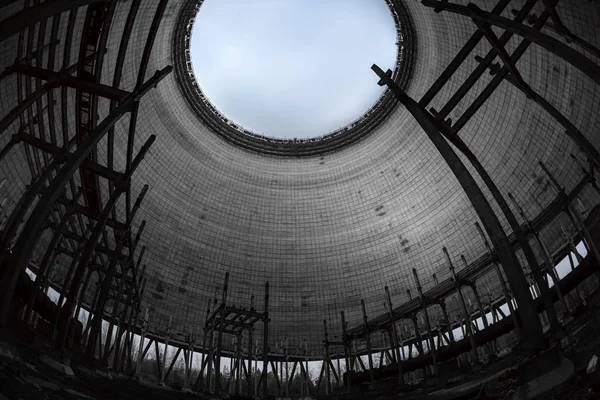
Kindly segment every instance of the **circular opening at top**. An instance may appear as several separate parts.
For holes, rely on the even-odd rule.
[[[245,129],[265,136],[286,139],[319,137],[353,123],[372,108],[385,90],[376,84],[379,78],[369,69],[374,62],[384,70],[394,69],[397,58],[397,27],[388,6],[384,0],[304,0],[300,1],[266,0],[205,0],[199,10],[191,35],[190,54],[194,72],[201,91],[220,113],[233,123]]]

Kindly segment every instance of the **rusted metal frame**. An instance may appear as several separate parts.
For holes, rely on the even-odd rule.
[[[560,329],[560,324],[556,315],[553,303],[547,283],[543,278],[538,262],[530,246],[526,236],[500,191],[479,160],[462,139],[452,132],[449,127],[442,123],[438,123],[437,129],[447,139],[460,151],[464,154],[474,167],[490,191],[510,225],[521,247],[532,272],[534,278],[540,288],[542,297],[550,323],[552,330],[556,331]]]
[[[58,1],[47,1],[27,8],[0,21],[0,42],[19,32],[49,18],[78,7],[99,2],[100,0],[60,0]]]
[[[580,169],[585,177],[586,175],[588,181],[598,194],[600,195],[600,188],[596,179],[595,174],[595,165],[593,161],[588,157],[589,171],[587,171],[585,167],[581,164],[580,160],[574,154],[570,154],[571,158],[573,159]]]
[[[542,327],[537,317],[537,312],[527,286],[527,282],[511,244],[491,206],[476,182],[460,159],[439,131],[433,118],[411,98],[405,94],[395,82],[377,66],[373,65],[373,69],[381,79],[380,84],[385,84],[390,88],[396,97],[408,110],[418,122],[446,162],[459,182],[489,234],[497,250],[497,254],[506,272],[514,294],[519,305],[519,309],[523,322],[523,331],[526,343],[525,348],[533,352],[540,350],[544,347]]]
[[[452,128],[453,132],[458,132],[489,97],[498,85],[505,79],[519,89],[524,91],[527,96],[543,108],[558,122],[565,128],[565,133],[572,138],[581,150],[587,154],[597,168],[600,167],[600,154],[584,135],[557,109],[534,90],[530,87],[525,89],[519,84],[509,72],[508,68],[503,67],[499,69],[492,69],[491,72],[495,75],[492,80],[463,114]],[[531,42],[525,38],[518,46],[511,58],[515,63],[528,47]],[[534,29],[540,29],[549,17],[547,13],[543,13],[534,25]]]
[[[495,261],[497,257],[494,251],[491,247],[481,227],[477,221],[475,227],[479,234],[482,239],[488,253],[492,255],[494,267],[503,291],[506,303],[509,309],[510,314],[518,337],[522,337],[521,330],[522,328],[512,303],[512,297],[503,275],[497,262]]]
[[[269,320],[269,284],[268,280],[265,284],[264,305],[263,328],[263,362],[264,366],[262,375],[263,383],[263,396],[265,399],[268,395],[267,374],[268,359],[269,351],[269,332],[268,328]]]
[[[425,94],[418,103],[423,107],[426,107],[440,91],[455,73],[461,65],[476,47],[483,37],[483,34],[480,30],[476,30],[466,43]],[[500,13],[505,9],[512,0],[500,0],[495,6],[492,11],[494,13]],[[528,0],[534,4],[538,1],[536,0]]]
[[[94,358],[93,350],[96,342],[101,334],[101,330],[104,313],[104,310],[108,297],[110,286],[119,261],[117,257],[112,258],[104,277],[101,287],[98,301],[93,311],[94,317],[92,321],[92,326],[90,330],[90,339],[88,339],[87,351],[86,355],[90,358]],[[119,254],[123,248],[127,237],[123,235],[119,239],[116,246],[116,253]],[[137,237],[139,238],[143,232],[145,225],[145,221],[142,222],[138,230]],[[123,279],[125,279],[125,274],[123,274]]]
[[[67,158],[73,155],[73,153],[68,152],[65,148],[59,147],[34,136],[23,132],[13,136],[18,140],[40,150],[45,154]],[[104,166],[87,159],[82,164],[83,167],[100,176],[110,181],[114,181],[123,179],[124,174],[110,169]]]
[[[95,283],[95,288],[93,293],[92,300],[89,305],[88,314],[85,325],[84,330],[84,340],[82,340],[82,346],[85,347],[89,339],[89,333],[91,329],[92,325],[92,317],[93,315],[92,311],[96,306],[99,300],[101,284],[104,275],[102,274],[100,270],[95,270],[98,279]],[[82,304],[84,302],[79,300],[78,304]],[[83,295],[83,291],[81,294]]]
[[[472,284],[471,289],[473,294],[481,317],[484,328],[485,329],[489,328],[489,324],[487,320],[487,316],[482,302],[479,296],[479,293],[475,284]],[[495,351],[493,342],[488,342],[486,345],[490,354],[493,354]],[[466,268],[468,264],[464,256],[465,255],[461,255],[461,259]],[[551,296],[550,299],[552,302]]]
[[[471,89],[486,71],[486,67],[492,63],[496,56],[495,52],[490,50],[477,67],[473,70],[469,76],[457,91],[452,96],[446,104],[441,109],[436,119],[441,121],[445,119]],[[515,17],[515,21],[520,22],[524,20],[537,2],[537,0],[528,0]],[[509,32],[504,32],[498,40],[500,44],[504,45],[509,42],[514,33]],[[492,11],[498,14],[508,5],[501,1]],[[451,73],[454,74],[462,62],[467,58],[469,54],[465,52],[459,54],[462,58],[456,67]],[[472,37],[484,37],[484,32],[478,29]],[[475,49],[475,45],[479,42],[480,38],[474,45],[468,47],[470,54]],[[428,103],[434,98],[430,95],[431,99],[426,103]],[[418,103],[425,106],[423,101]],[[425,4],[425,0],[421,3]]]
[[[542,0],[546,11],[549,14],[552,21],[552,28],[559,34],[564,37],[567,42],[571,41],[575,43],[584,49],[595,55],[595,56],[600,58],[600,49],[599,49],[583,39],[572,33],[562,22],[556,10],[555,6],[556,2],[553,2],[549,0]]]
[[[163,371],[161,359],[159,350],[158,345],[158,341],[156,340],[154,341],[155,347],[156,360],[157,368],[157,378],[160,383],[161,380],[162,375],[163,377],[162,371]]]
[[[120,261],[126,261],[130,258],[128,254],[117,254],[115,250],[111,249],[99,244],[94,245],[94,250],[98,253],[103,254],[109,257],[118,257]],[[69,230],[63,229],[62,232],[61,237],[65,239],[69,239],[73,240],[78,243],[83,244],[89,239],[79,235]],[[50,228],[55,231],[58,230],[59,225],[58,225],[53,222],[48,222],[47,225]],[[65,250],[64,254],[68,255],[72,257],[76,257],[78,252],[69,252]]]
[[[223,340],[223,336],[225,329],[224,321],[226,316],[225,312],[221,312],[219,316],[218,326],[217,345],[216,349],[215,380],[215,391],[220,394],[221,388],[221,384],[220,380],[221,376],[220,365]],[[227,295],[229,280],[229,272],[226,272],[224,282],[220,306],[217,310],[224,310],[226,306]]]
[[[145,356],[153,340],[154,339],[150,338],[145,350],[142,351],[144,342],[146,337],[147,330],[148,324],[148,309],[146,308],[141,327],[140,332],[140,339],[138,349],[137,357],[134,364],[132,353],[133,343],[132,336],[130,340],[131,345],[129,349],[129,354],[128,361],[129,369],[135,377],[139,377],[140,371],[140,367]],[[137,313],[136,318],[137,320]]]
[[[433,374],[436,375],[437,373],[437,353],[428,314],[427,309],[427,305],[424,299],[422,287],[419,280],[417,271],[414,267],[412,270],[414,280],[420,297],[422,302],[422,308],[424,315],[425,322],[428,335],[428,339],[430,351],[432,356],[433,366]]]
[[[425,354],[424,352],[423,345],[422,341],[423,342],[416,314],[412,314],[410,317],[411,321],[413,322],[413,326],[415,331],[415,335],[416,341],[415,339],[414,345],[416,349],[421,355]]]
[[[253,324],[246,323],[230,320],[225,320],[224,323],[226,327],[231,326],[236,328],[240,328],[242,330],[248,329],[252,327]],[[251,317],[247,317],[245,318],[249,318]]]
[[[442,310],[443,317],[446,323],[447,327],[448,336],[446,339],[449,345],[450,344],[455,342],[452,325],[449,318],[445,302],[440,302],[440,306]]]
[[[114,87],[95,82],[86,81],[74,76],[63,70],[58,72],[49,70],[39,67],[23,64],[15,64],[8,68],[13,72],[17,73],[45,81],[53,87],[59,86],[63,86],[74,89],[81,90],[118,102],[132,93]],[[88,54],[87,59],[93,61],[98,58]],[[40,86],[33,94],[42,89]],[[104,54],[101,51],[98,55]],[[40,98],[37,99],[38,103]]]
[[[373,363],[371,343],[370,336],[370,328],[367,317],[365,303],[364,299],[361,299],[361,306],[363,317],[363,324],[365,328],[365,337],[369,367],[370,384],[373,385],[374,381],[374,376]]]
[[[52,206],[66,185],[72,175],[105,134],[109,128],[117,122],[129,109],[132,103],[136,102],[172,70],[170,66],[156,73],[146,84],[105,119],[78,150],[63,166],[57,176],[51,183],[30,215],[16,244],[9,263],[12,267],[10,272],[5,269],[5,275],[1,285],[2,300],[0,311],[0,325],[4,327],[16,284],[20,273],[28,263],[31,253],[28,249],[40,238],[43,222],[50,212]],[[156,136],[151,136],[152,142]]]
[[[75,207],[75,212],[91,220],[97,220],[98,216],[91,213],[87,207],[82,206],[78,204]],[[107,218],[106,226],[110,227],[118,231],[122,231],[126,230],[126,225],[123,223],[118,221],[111,218]],[[58,196],[57,203],[65,205],[69,205],[69,200],[63,196]]]
[[[123,273],[116,291],[112,311],[109,315],[108,327],[105,344],[105,348],[103,356],[104,362],[108,364],[108,358],[110,353],[112,337],[112,334],[117,316],[119,306],[121,302],[123,294],[123,291],[128,280],[128,276],[124,273]],[[121,326],[121,320],[117,323]],[[115,338],[115,344],[119,341]]]
[[[326,320],[323,320],[324,338],[324,344],[325,358],[323,361],[325,372],[326,381],[325,386],[325,395],[329,395],[331,391],[330,372],[329,364],[330,358],[329,349],[328,336],[327,325]]]
[[[326,363],[322,362],[318,380],[317,381],[316,388],[316,392],[318,393],[323,379],[325,368],[325,364]]]
[[[347,332],[347,324],[345,319],[345,315],[344,311],[339,312],[341,316],[342,334],[342,340],[343,342],[346,371],[348,372],[353,370],[354,368],[354,358],[350,356],[351,341],[348,337]],[[348,392],[351,388],[351,381],[347,372],[346,377],[347,383],[346,381]]]
[[[494,50],[503,63],[505,68],[507,68],[514,78],[516,82],[522,89],[525,94],[529,97],[530,87],[524,80],[517,68],[516,63],[514,63],[506,50],[504,46],[489,25],[477,19],[473,19],[474,22],[483,33]],[[473,8],[474,12],[478,12],[479,8],[473,4],[469,4],[469,7]]]
[[[467,309],[465,300],[461,288],[461,283],[457,278],[453,264],[447,250],[444,246],[443,251],[447,262],[452,276],[456,283],[456,290],[458,297],[459,301],[465,321],[466,332],[471,346],[472,357],[474,358],[475,362],[479,361],[476,344],[473,337],[473,328],[471,324],[471,316]]]
[[[125,326],[120,325],[119,328],[121,336],[125,337],[125,343],[120,357],[115,356],[114,369],[117,370],[122,370],[126,369],[126,360],[125,358],[128,351],[131,355],[131,348],[133,345],[133,336],[137,322],[137,310],[139,310],[139,297],[140,293],[136,293],[135,297],[132,296],[134,291],[132,287],[129,288],[130,300],[129,297],[122,315],[127,316],[127,322]]]
[[[66,69],[66,72],[70,74],[76,72],[79,65],[79,61],[75,63],[70,67],[68,68],[65,67],[71,63],[71,49],[74,35],[69,34],[74,31],[78,10],[76,7],[70,11],[65,40],[65,44],[63,54],[63,69]],[[69,142],[69,116],[67,111],[68,107],[68,87],[62,86],[60,95],[61,103],[62,142],[63,146]],[[73,136],[74,140],[75,136]]]
[[[146,247],[144,245],[138,259],[137,263],[133,263],[133,256],[135,252],[140,239],[139,234],[135,239],[133,243],[131,243],[130,229],[122,233],[127,234],[127,239],[126,246],[129,242],[129,250],[127,258],[127,265],[123,266],[123,273],[125,273],[125,268],[131,267],[132,273],[132,281],[136,291],[136,293],[139,293],[139,286],[140,282],[138,282],[137,271],[141,263],[141,260],[145,251]],[[146,183],[142,189],[135,203],[131,214],[131,218],[135,217],[148,191],[149,187]],[[143,276],[143,273],[139,278],[140,280]],[[145,272],[145,265],[144,270]]]
[[[241,365],[243,364],[242,349],[242,342],[243,336],[241,332],[236,338],[237,342],[236,361],[237,366],[236,371],[237,375],[235,385],[235,393],[239,395],[241,392],[241,387],[242,369]]]
[[[302,361],[294,361],[293,364],[291,373],[287,383],[287,393],[290,393],[292,384],[294,379],[294,377],[298,363],[302,364]],[[339,378],[338,381],[339,383]]]
[[[126,361],[123,361],[124,368],[126,368],[125,363],[127,363],[127,370],[132,370],[133,360],[132,349],[133,351],[133,341],[135,330],[141,309],[141,304],[145,290],[147,280],[144,277],[139,295],[137,296],[135,304],[135,308],[132,309],[132,315],[133,315],[131,327],[129,331],[129,343],[131,344],[128,350],[128,356]],[[143,317],[146,319],[141,322],[147,325],[147,318]]]
[[[252,385],[253,381],[252,370],[253,348],[253,334],[254,328],[250,328],[248,331],[248,353],[247,357],[248,361],[248,365],[249,365],[246,378],[247,382],[247,395],[250,396],[252,395]],[[251,302],[251,309],[253,309],[254,298],[252,295]]]
[[[119,88],[121,81],[123,68],[131,35],[139,8],[141,0],[132,0],[123,31],[116,60],[112,84],[113,88]],[[113,169],[114,165],[114,127],[109,130],[107,137],[107,165],[109,169]],[[111,112],[116,108],[116,101],[111,101],[109,107]],[[114,189],[112,182],[109,182],[109,196]],[[116,220],[116,212],[113,212],[112,218]]]
[[[336,373],[336,369],[334,366],[333,362],[330,357],[328,363],[328,364],[332,374],[333,373],[334,378],[339,386],[340,384],[340,378],[337,372]],[[330,390],[331,392],[331,387]]]
[[[135,88],[138,89],[142,87],[146,71],[150,61],[150,57],[159,27],[169,0],[160,0],[149,29],[148,38],[143,51],[140,63],[140,67]],[[139,104],[135,104],[131,112],[130,128],[129,130],[127,142],[126,167],[126,172],[130,169],[133,157],[134,142],[135,136],[135,126],[136,126]],[[128,188],[125,193],[126,213],[126,220],[129,221],[131,220],[130,212],[131,208],[131,188]]]
[[[102,213],[98,218],[97,222],[92,231],[88,239],[77,266],[75,274],[74,281],[78,285],[84,272],[87,267],[89,260],[107,220],[112,210],[123,191],[135,169],[134,167],[125,177],[125,179],[118,185],[118,189],[114,192],[112,197],[108,200]],[[64,314],[62,324],[68,327],[70,316],[74,307],[75,297],[69,295],[65,304],[66,314]],[[137,167],[149,149],[156,137],[151,136],[136,157],[135,166]],[[75,172],[76,166],[69,172]],[[58,346],[65,345],[59,341]],[[121,247],[124,245],[121,242]],[[120,250],[116,252],[121,253]]]
[[[43,171],[42,163],[39,158],[39,154],[35,151],[32,151],[26,147],[25,152],[32,176],[34,180],[42,170]],[[31,26],[25,31],[27,35],[25,62],[28,64],[32,63],[33,59],[33,52],[36,26]],[[22,101],[21,87],[22,89],[21,81],[24,81],[24,95],[26,96],[32,91],[31,84],[31,79],[24,78],[23,80],[17,80],[19,85],[18,90],[18,102]],[[33,103],[31,107],[27,108],[26,112],[28,121],[27,124],[33,133],[35,126],[33,123],[35,117],[34,116]],[[22,114],[20,117],[22,124],[24,121],[24,117]],[[33,5],[37,4],[39,0],[34,0]],[[41,28],[39,34],[43,36],[45,32],[41,32]],[[39,106],[41,102],[37,101],[35,105]],[[45,25],[45,20],[40,26]],[[25,5],[29,4],[27,1]]]
[[[169,366],[166,370],[164,376],[164,377],[168,377],[168,376],[172,370],[177,359],[182,350],[182,348],[180,347],[178,347],[176,352]]]
[[[227,314],[231,313],[235,313],[244,315],[249,316],[254,318],[258,321],[264,318],[264,313],[261,313],[254,310],[249,310],[234,306],[226,306],[224,309]]]
[[[43,52],[47,23],[46,19],[39,23],[37,46],[37,56],[35,57],[36,67],[42,67],[43,63]],[[44,106],[42,101],[40,98],[36,103],[36,107],[38,120],[36,125],[39,135],[42,140],[46,141],[46,131],[44,117]],[[45,165],[49,164],[49,157],[47,153],[42,153]],[[35,89],[38,90],[41,86],[41,79],[35,79]],[[27,94],[31,92],[28,87]],[[28,63],[27,66],[32,67]],[[30,82],[29,78],[26,82]]]
[[[315,396],[318,392],[318,388],[315,388],[315,387],[312,381],[309,377],[308,372],[303,363],[301,362],[300,361],[301,373],[305,379],[308,384],[309,389],[312,395]]]
[[[210,392],[212,389],[212,380],[214,363],[214,327],[213,323],[208,325],[209,338],[208,351],[207,370],[207,374],[206,383],[204,387],[205,391]]]
[[[559,183],[551,172],[547,168],[541,160],[538,164],[544,171],[552,183],[552,185],[557,196],[563,200],[565,205],[565,210],[570,218],[574,219],[574,224],[581,233],[590,250],[590,252],[596,261],[596,268],[600,274],[600,252],[590,233],[577,210],[574,210],[567,196],[564,188]]]
[[[74,316],[78,318],[81,310],[83,307],[83,305],[88,286],[91,279],[92,273],[93,275],[94,270],[90,268],[87,273],[81,290],[80,300],[78,301]],[[96,300],[95,292],[93,297],[92,295],[92,303]],[[90,308],[94,306],[92,305],[94,304],[90,304]],[[86,324],[87,326],[87,321]]]
[[[0,269],[5,275],[9,269],[5,268],[5,263],[10,256],[9,252],[10,248],[10,244],[15,236],[16,236],[22,221],[24,219],[39,193],[43,190],[47,179],[50,177],[53,170],[59,167],[62,160],[55,158],[51,164],[46,168],[40,176],[31,183],[22,196],[5,222],[5,228],[0,233],[0,243],[2,243],[2,248],[0,252]]]
[[[79,49],[79,60],[83,60],[89,53],[95,54],[98,49],[105,48],[101,43],[102,39],[108,32],[112,19],[112,15],[110,11],[114,9],[115,2],[102,1],[87,7],[85,16],[84,27],[82,31]],[[75,118],[76,136],[78,144],[82,143],[96,128],[98,115],[98,97],[87,90],[77,88],[75,99]],[[102,208],[99,190],[99,184],[97,176],[82,168],[78,169],[84,191],[85,204],[93,212],[99,214]],[[77,78],[81,81],[87,81],[91,84],[98,83],[104,57],[104,53],[100,52],[95,60],[88,62],[80,62],[77,71]],[[97,151],[95,147],[86,158],[94,163],[97,159]]]
[[[471,7],[434,0],[422,0],[422,4],[458,14],[464,15],[485,23],[501,28],[518,35],[540,46],[553,53],[581,71],[598,84],[600,84],[600,67],[592,61],[579,52],[558,40],[537,30],[510,19]]]
[[[162,362],[162,368],[159,375],[159,383],[160,385],[164,384],[164,380],[167,374],[165,373],[166,369],[166,361],[168,353],[169,346],[171,333],[172,315],[170,315],[169,318],[164,338],[164,350]]]
[[[203,355],[200,368],[200,371],[193,385],[194,388],[198,388],[202,386],[199,385],[203,378],[204,371],[208,363],[207,339],[207,328],[206,324],[202,331],[204,331],[203,338],[203,346],[202,344]]]
[[[391,339],[390,341],[390,345],[392,349],[393,361],[397,364],[398,374],[398,382],[400,385],[404,384],[402,365],[400,350],[400,346],[398,342],[398,336],[397,327],[393,317],[393,306],[390,293],[388,286],[385,286],[384,290],[385,290],[387,301],[388,307],[388,311],[391,323],[391,329],[388,330]]]
[[[53,258],[56,247],[61,237],[62,232],[67,222],[73,213],[73,206],[71,206],[66,208],[62,218],[58,226],[55,230],[42,258],[40,265],[36,273],[36,277],[33,283],[32,290],[26,306],[26,311],[23,318],[26,323],[30,319],[36,300],[39,289],[44,286],[48,279],[48,277],[46,273],[48,269],[49,263]],[[77,195],[73,200],[73,205],[77,202],[82,193],[80,190]]]
[[[56,62],[56,52],[57,44],[60,42],[58,38],[59,29],[62,15],[55,15],[53,18],[53,23],[51,31],[50,46],[48,56],[48,69],[54,70]],[[50,142],[55,145],[57,144],[56,127],[56,120],[54,112],[55,99],[54,98],[54,93],[51,89],[47,94],[47,99],[49,110],[48,114]]]
[[[138,278],[138,272],[140,268],[141,259],[142,260],[146,250],[146,246],[142,246],[140,254],[138,257],[138,262],[131,266],[132,274],[132,286],[135,291],[136,295],[139,295],[140,291],[140,287],[143,279],[144,278],[147,265],[144,264]],[[131,256],[133,253],[131,250],[130,252]]]
[[[571,310],[564,297],[558,285],[559,278],[558,277],[555,270],[555,266],[551,256],[536,230],[531,229],[531,224],[520,205],[516,201],[512,194],[508,192],[508,196],[524,221],[527,228],[537,243],[539,248],[541,249],[542,256],[547,266],[546,271],[553,281],[559,300],[570,314]]]

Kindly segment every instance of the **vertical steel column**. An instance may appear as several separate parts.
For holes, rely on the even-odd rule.
[[[325,377],[326,381],[325,388],[325,395],[328,396],[331,392],[330,366],[329,364],[330,360],[329,347],[328,333],[326,320],[323,320],[324,337],[324,341],[325,361],[324,359]]]
[[[427,309],[427,303],[423,293],[416,269],[413,267],[412,271],[415,283],[417,287],[418,292],[421,299],[425,322],[428,333],[428,341],[432,357],[433,367],[433,375],[437,375],[437,359],[435,343],[433,336],[428,314]]]
[[[393,352],[394,358],[396,362],[398,370],[398,381],[401,386],[404,383],[403,374],[401,363],[400,347],[398,341],[398,335],[396,323],[394,319],[393,310],[393,305],[391,299],[390,291],[388,286],[385,286],[386,297],[389,309],[388,312],[392,328],[390,333],[392,337],[391,344],[393,347]]]
[[[598,84],[600,84],[600,68],[592,61],[582,54],[556,39],[521,23],[511,20],[507,18],[484,11],[472,3],[466,6],[435,0],[423,0],[421,3],[429,7],[435,7],[436,11],[441,10],[446,10],[455,13],[468,16],[475,21],[494,26],[496,26],[518,35],[542,47],[566,61],[587,75]]]
[[[32,254],[30,250],[39,239],[41,235],[44,222],[49,214],[52,207],[73,175],[108,131],[136,103],[153,87],[172,71],[172,67],[169,66],[158,72],[133,94],[129,96],[112,112],[108,115],[80,145],[75,153],[68,159],[47,188],[28,218],[10,256],[5,261],[12,267],[4,269],[3,279],[0,285],[0,329],[4,328],[12,302],[14,291],[20,274],[26,267]],[[136,157],[138,165],[155,138],[151,136]],[[131,168],[130,172],[125,177],[130,178],[135,168]],[[108,218],[108,214],[104,218],[104,223]],[[89,254],[93,250],[89,248]],[[81,280],[81,275],[77,280]]]
[[[253,375],[252,370],[253,344],[253,334],[254,328],[250,327],[248,330],[248,365],[247,388],[247,396],[252,396],[252,383]],[[254,296],[251,296],[251,311],[254,311]]]
[[[46,271],[49,270],[49,266],[50,262],[54,262],[54,255],[56,251],[56,247],[61,237],[63,229],[65,228],[66,224],[73,214],[77,202],[82,193],[81,188],[74,197],[72,203],[66,209],[62,219],[59,224],[55,229],[52,238],[45,251],[34,281],[30,297],[26,306],[26,311],[23,320],[27,322],[29,321],[40,288],[44,286],[47,279]]]
[[[461,284],[455,272],[455,270],[447,250],[444,246],[443,251],[445,256],[453,279],[455,281],[455,285],[463,315],[465,319],[465,323],[466,331],[471,346],[472,356],[475,363],[479,362],[476,344],[473,337],[472,324],[471,320],[461,288]]]
[[[365,332],[365,337],[367,349],[369,366],[369,371],[370,385],[372,389],[374,382],[374,373],[373,364],[372,351],[370,335],[370,330],[367,317],[364,299],[361,299],[361,304],[363,316],[363,324]]]
[[[348,392],[351,388],[350,376],[349,372],[353,370],[353,363],[350,359],[350,341],[348,338],[346,330],[347,329],[346,324],[345,315],[344,311],[339,312],[341,316],[342,332],[342,340],[344,348],[345,361],[346,371],[346,381]]]
[[[94,316],[90,330],[90,337],[87,346],[87,355],[91,360],[94,355],[94,350],[98,337],[101,333],[101,329],[105,305],[108,298],[111,283],[118,264],[121,253],[128,236],[124,231],[121,235],[116,244],[115,254],[112,258],[106,272],[101,286],[99,298],[94,309]],[[146,221],[144,220],[140,225],[137,233],[135,242],[138,242],[145,227]],[[83,270],[86,266],[80,261],[79,267]],[[67,305],[71,294],[70,292],[65,307],[68,311]],[[59,339],[57,342],[59,346],[64,342]],[[76,293],[78,292],[78,284],[73,291]],[[69,323],[67,319],[66,324],[67,327]],[[69,307],[72,309],[73,305]]]
[[[147,331],[148,326],[149,318],[148,308],[146,308],[140,334],[140,339],[137,357],[137,359],[134,370],[134,376],[139,378],[140,377],[142,361],[143,361],[143,352],[144,346],[143,348],[145,338]]]
[[[242,333],[240,332],[236,337],[237,341],[236,362],[237,367],[236,368],[236,373],[235,392],[238,396],[240,394],[241,378],[242,367],[241,365],[243,361],[242,354]]]
[[[449,338],[450,343],[454,343],[455,341],[451,322],[449,318],[446,306],[446,305],[443,298],[440,304],[439,304],[442,310],[443,317],[447,325],[448,336]]]
[[[563,187],[558,182],[551,172],[547,168],[541,160],[539,164],[551,181],[553,189],[557,195],[563,199],[566,205],[566,211],[570,218],[574,219],[576,227],[581,233],[591,251],[592,255],[595,259],[598,272],[600,273],[600,252],[590,233],[580,215],[576,210],[574,210]]]
[[[37,23],[47,20],[49,18],[78,7],[100,2],[101,0],[60,0],[58,1],[46,2],[35,5],[6,18],[0,22],[0,42],[21,31],[33,26]]]
[[[162,367],[160,370],[160,376],[159,385],[164,385],[164,381],[166,373],[165,366],[166,368],[166,361],[168,353],[168,349],[170,340],[172,326],[172,315],[170,315],[169,318],[165,335],[165,339],[164,344],[165,345],[162,360]]]
[[[475,226],[482,239],[487,250],[493,259],[493,263],[500,283],[505,297],[506,303],[509,309],[511,316],[518,337],[523,338],[522,333],[521,324],[517,316],[514,308],[512,302],[512,298],[510,292],[500,268],[495,260],[496,255],[489,244],[485,235],[481,227],[476,221]]]
[[[542,241],[537,231],[532,228],[529,220],[520,205],[516,201],[512,194],[508,192],[508,196],[524,221],[530,233],[533,237],[541,250],[542,256],[547,266],[547,272],[554,282],[555,291],[556,291],[559,299],[567,312],[571,313],[571,310],[566,301],[559,286],[559,279],[556,273],[555,266],[548,250]]]
[[[229,272],[226,272],[225,277],[222,295],[221,303],[219,309],[220,310],[218,331],[217,342],[216,354],[215,369],[215,391],[220,394],[221,391],[221,373],[220,369],[222,346],[223,337],[224,323],[226,312],[226,302],[228,286],[229,276]]]
[[[263,320],[263,369],[262,373],[263,389],[263,399],[268,397],[267,371],[268,367],[269,337],[268,327],[269,319],[268,302],[269,304],[269,284],[268,280],[265,284],[265,306]]]
[[[373,65],[372,69],[376,72],[381,79],[380,83],[388,85],[397,98],[416,119],[455,175],[489,234],[508,278],[519,307],[519,312],[522,317],[523,325],[523,331],[527,350],[532,352],[543,349],[544,345],[542,328],[522,269],[505,232],[493,210],[476,182],[460,159],[441,134],[431,116],[411,98],[407,96],[393,80],[377,66]]]

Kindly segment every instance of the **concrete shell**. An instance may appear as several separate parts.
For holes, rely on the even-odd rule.
[[[262,310],[264,282],[271,282],[271,345],[287,336],[292,344],[307,338],[314,356],[322,353],[322,320],[327,319],[332,336],[340,333],[340,311],[345,311],[349,325],[362,323],[360,300],[364,298],[369,316],[384,313],[384,286],[389,285],[395,306],[408,300],[407,290],[416,293],[411,270],[416,267],[425,290],[434,286],[433,274],[441,281],[450,277],[441,248],[447,247],[459,270],[461,254],[470,262],[486,253],[483,243],[474,226],[477,217],[456,179],[411,115],[400,105],[376,130],[352,145],[320,156],[298,158],[264,155],[234,146],[203,125],[185,99],[173,73],[141,101],[136,140],[138,149],[152,133],[158,138],[132,181],[134,199],[147,182],[151,188],[135,222],[148,221],[141,243],[147,246],[145,261],[149,278],[143,309],[149,308],[151,330],[161,334],[172,316],[174,334],[185,334],[192,328],[200,335],[208,301],[222,284],[225,272],[230,271],[229,299],[232,304],[247,307],[253,294],[257,308]],[[569,154],[581,154],[557,122],[505,81],[459,134],[473,150],[504,194],[511,192],[532,219],[556,197],[537,162],[543,161],[568,191],[584,176]],[[525,80],[563,113],[586,135],[596,148],[600,147],[600,89],[576,68],[533,44],[517,64]],[[414,71],[406,92],[419,100],[476,29],[468,18],[444,12],[437,13],[415,1],[406,1],[417,38]],[[567,28],[599,48],[600,44],[600,6],[586,0],[561,1],[557,8]],[[130,90],[134,85],[146,37],[158,0],[143,0],[127,55],[121,87]],[[25,151],[19,146],[1,164],[0,179],[7,179],[0,193],[7,205],[16,202],[31,179]],[[152,54],[147,76],[173,62],[173,36],[183,0],[170,0]],[[130,1],[119,2],[111,30],[102,80],[109,85]],[[439,109],[448,100],[478,63],[469,58],[429,106]],[[0,117],[17,104],[17,77],[0,80]],[[564,215],[553,220],[541,233],[551,252],[563,244],[560,226],[571,226]],[[25,52],[16,35],[0,44],[0,71]],[[116,126],[116,168],[124,166],[128,116]],[[449,116],[455,121],[491,78],[487,73]],[[578,198],[588,211],[599,202],[598,195],[588,186]],[[23,6],[21,0],[0,9],[0,16],[10,15]],[[73,38],[78,43],[85,12],[80,12]],[[0,138],[2,147],[19,126],[16,122]],[[479,55],[485,55],[490,47],[484,40],[477,47]],[[510,9],[522,6],[521,0],[512,2],[503,15],[511,18]],[[496,1],[477,1],[481,8],[490,10]],[[67,14],[62,16],[61,38],[65,35]],[[107,102],[100,104],[101,118],[107,114]],[[74,108],[74,91],[70,91],[70,110]],[[492,278],[487,279],[492,290],[499,291]],[[513,50],[518,42],[513,38],[507,47]],[[107,156],[99,150],[101,161]]]

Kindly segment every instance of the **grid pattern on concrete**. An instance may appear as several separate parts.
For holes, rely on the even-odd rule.
[[[292,343],[307,338],[315,355],[322,352],[322,319],[328,319],[333,336],[340,328],[339,312],[343,310],[350,325],[361,323],[360,299],[365,299],[369,316],[384,312],[384,285],[390,286],[394,305],[408,300],[407,290],[416,293],[410,269],[417,268],[425,291],[434,285],[433,273],[440,281],[450,276],[441,248],[446,246],[459,270],[461,253],[470,262],[486,252],[473,223],[478,220],[463,191],[427,138],[403,107],[399,107],[372,133],[359,142],[331,154],[303,159],[266,156],[234,147],[201,124],[182,94],[172,74],[141,102],[136,152],[148,136],[157,134],[157,141],[136,173],[133,185],[134,199],[146,182],[151,187],[136,222],[149,221],[141,244],[147,245],[146,261],[150,278],[143,307],[150,309],[151,329],[161,333],[172,315],[174,332],[184,334],[192,327],[200,334],[208,300],[221,284],[226,271],[230,271],[230,302],[247,307],[252,294],[261,310],[264,281],[271,282],[271,343],[288,336]],[[579,152],[557,123],[508,83],[504,83],[459,134],[481,160],[503,193],[512,192],[531,219],[555,198],[537,161],[543,161],[569,191],[583,175],[568,155]],[[518,64],[524,79],[560,110],[599,148],[600,92],[588,77],[543,49],[532,45]],[[416,30],[417,49],[414,73],[407,93],[419,100],[476,28],[468,19],[448,13],[436,13],[416,2],[406,2]],[[583,0],[561,2],[558,9],[567,27],[596,46],[600,45],[600,6]],[[130,89],[135,81],[146,35],[154,13],[156,0],[143,1],[133,32],[121,86]],[[0,200],[13,205],[31,179],[23,149],[13,150],[2,163],[0,179],[7,179],[0,191]],[[172,61],[172,36],[182,1],[170,1],[152,53],[147,76]],[[123,1],[118,6],[109,40],[103,82],[110,85],[118,47],[129,4]],[[440,109],[477,63],[469,59],[430,105]],[[16,77],[0,81],[0,116],[16,105]],[[568,220],[561,216],[541,233],[551,252],[563,243],[560,226],[569,226]],[[20,44],[15,37],[0,44],[0,70],[14,61]],[[115,153],[115,167],[124,166],[127,117],[117,124],[116,138],[123,151]],[[462,112],[491,77],[485,77],[456,108]],[[586,189],[581,196],[582,205],[590,210],[599,200],[594,192]],[[19,125],[15,123],[0,139],[2,147]],[[82,10],[73,37],[77,44],[84,14]],[[505,12],[506,17],[523,2],[516,0]],[[495,1],[481,2],[479,7],[490,10]],[[482,41],[478,48],[483,56],[490,47]],[[101,117],[107,114],[108,102],[100,104]],[[69,105],[74,108],[74,90]]]

